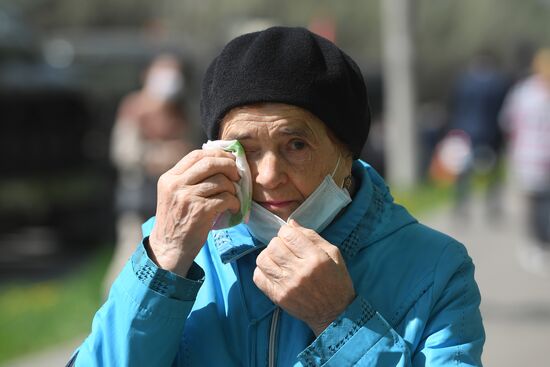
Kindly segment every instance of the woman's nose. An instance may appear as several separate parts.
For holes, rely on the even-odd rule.
[[[268,189],[273,189],[284,183],[288,179],[285,170],[285,165],[282,159],[275,154],[266,151],[256,162],[256,171],[255,182],[260,185]]]

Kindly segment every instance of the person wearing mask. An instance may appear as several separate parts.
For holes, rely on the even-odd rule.
[[[181,62],[173,54],[160,54],[152,60],[144,75],[143,87],[138,91],[131,93],[121,101],[111,136],[110,154],[113,164],[117,171],[116,204],[115,203],[117,217],[116,228],[117,239],[114,254],[104,280],[104,293],[106,296],[112,283],[134,250],[135,244],[139,241],[141,224],[155,213],[156,203],[156,184],[160,175],[170,168],[184,155],[192,150],[190,128],[181,103],[184,86],[184,81]]]
[[[533,73],[516,84],[507,96],[503,110],[501,122],[508,134],[510,142],[510,152],[512,167],[520,188],[525,196],[527,204],[527,227],[531,237],[534,242],[534,246],[526,245],[521,248],[520,261],[529,271],[544,275],[550,275],[550,48],[542,48],[536,54],[533,60]]]
[[[366,163],[357,159],[367,138],[370,121],[365,82],[355,62],[335,45],[303,28],[274,27],[244,35],[229,42],[209,66],[202,87],[201,112],[203,128],[211,142],[185,156],[159,179],[156,216],[143,225],[143,239],[113,285],[108,299],[94,317],[92,332],[74,354],[71,365],[156,366],[480,366],[485,335],[479,310],[480,294],[474,278],[474,267],[464,245],[419,223],[402,207],[395,203],[382,178]]]
[[[455,212],[459,219],[465,220],[471,216],[470,204],[473,178],[477,174],[481,173],[487,175],[487,186],[485,196],[487,220],[493,221],[500,217],[501,211],[501,203],[502,181],[500,165],[504,144],[503,134],[499,122],[499,116],[509,85],[508,77],[498,67],[497,58],[490,52],[485,50],[477,53],[465,69],[459,74],[452,91],[450,111],[450,130],[448,137],[462,136],[465,145],[469,151],[457,175],[455,185]]]

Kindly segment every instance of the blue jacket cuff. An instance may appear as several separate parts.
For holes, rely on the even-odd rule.
[[[150,258],[147,253],[146,248],[148,241],[148,237],[145,237],[132,256],[132,267],[138,279],[150,289],[157,293],[166,297],[183,301],[194,301],[199,290],[204,280],[204,270],[194,262],[192,265],[186,278],[181,277],[176,274],[158,267]]]
[[[351,342],[356,347],[346,350],[352,354],[346,353],[346,361],[339,361],[355,363],[360,358],[360,354],[364,353],[364,348],[370,348],[389,330],[386,323],[381,324],[377,322],[377,313],[366,300],[358,296],[339,317],[318,336],[311,345],[298,355],[298,357],[304,366],[318,366],[323,365],[336,355],[335,354],[347,344]],[[369,327],[373,332],[365,335],[360,335],[361,339],[359,345],[353,342],[354,338],[364,326],[372,323]],[[357,352],[358,356],[352,356],[353,351]]]

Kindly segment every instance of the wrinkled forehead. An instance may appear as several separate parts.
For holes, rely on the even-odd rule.
[[[318,141],[328,138],[328,130],[323,122],[310,112],[302,108],[296,106],[278,103],[262,103],[257,104],[242,106],[230,110],[224,117],[221,124],[219,137],[223,139],[232,139],[243,140],[247,138],[251,138],[263,132],[273,135],[289,135],[301,137]]]

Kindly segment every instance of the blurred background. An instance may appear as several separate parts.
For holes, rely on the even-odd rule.
[[[180,157],[205,141],[199,125],[199,99],[201,78],[210,61],[227,41],[238,35],[276,25],[304,26],[336,43],[360,65],[367,85],[374,122],[362,157],[386,177],[392,186],[395,197],[426,223],[453,235],[466,244],[477,266],[477,279],[483,295],[482,310],[488,334],[484,364],[490,366],[547,365],[546,350],[550,341],[550,300],[548,240],[550,230],[549,181],[532,189],[513,168],[516,145],[515,117],[522,104],[513,100],[514,91],[533,75],[533,59],[541,49],[550,47],[550,0],[469,0],[305,1],[209,0],[0,0],[0,366],[62,366],[90,329],[92,318],[114,277],[135,246],[141,221],[154,214],[155,178]],[[550,99],[532,93],[546,119],[537,142],[524,142],[550,165]],[[537,74],[550,73],[550,60],[540,56]]]

